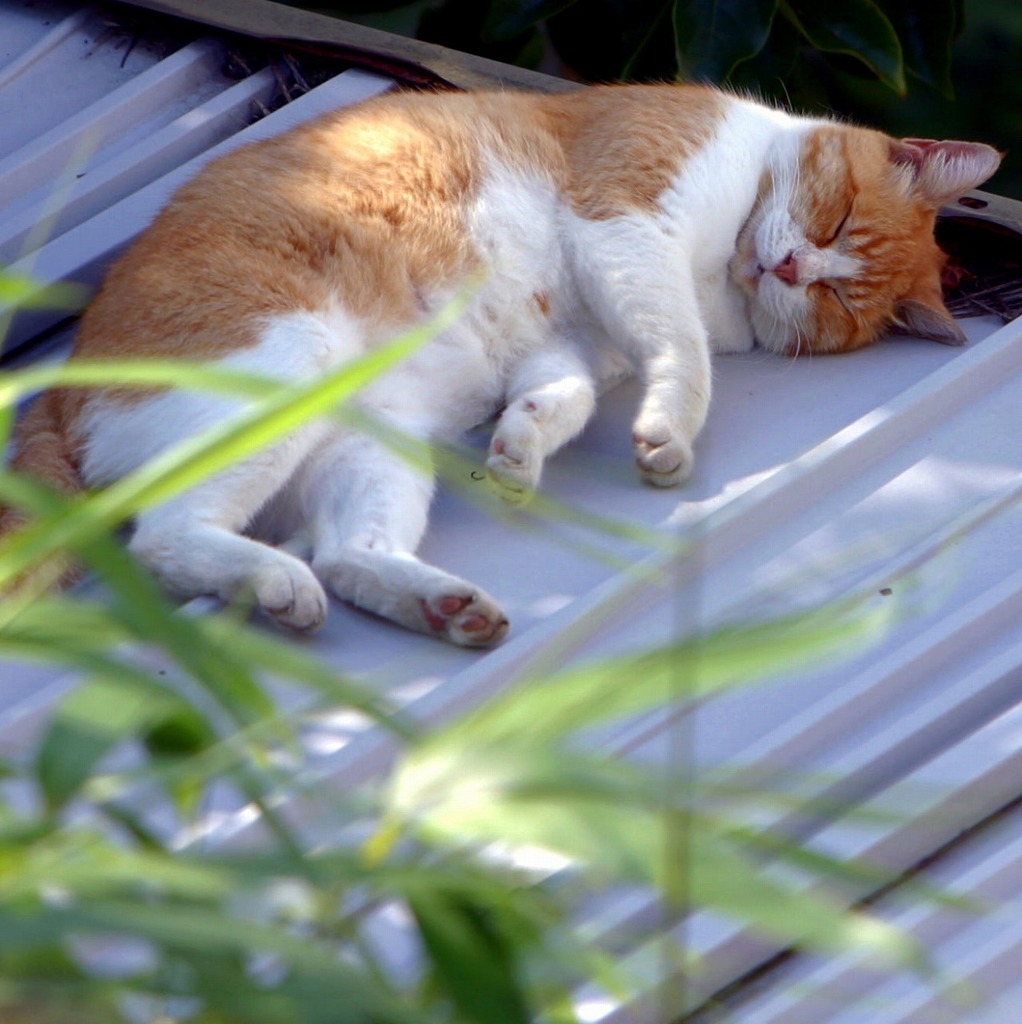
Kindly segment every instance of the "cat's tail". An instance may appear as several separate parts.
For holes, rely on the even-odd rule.
[[[61,391],[46,391],[34,401],[15,429],[13,441],[13,455],[8,466],[14,473],[34,479],[68,496],[84,489],[78,456],[65,428],[65,417]],[[10,537],[28,524],[30,517],[21,508],[0,502],[0,551]],[[49,566],[40,574],[48,583],[64,587],[79,579],[80,569],[64,557]]]

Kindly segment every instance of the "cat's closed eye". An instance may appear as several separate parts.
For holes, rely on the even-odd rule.
[[[835,243],[841,237],[849,223],[853,211],[854,203],[853,199],[848,205],[844,213],[836,225],[830,233],[828,238],[821,244],[823,248],[829,247]]]

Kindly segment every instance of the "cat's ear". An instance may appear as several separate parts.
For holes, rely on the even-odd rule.
[[[964,346],[968,340],[963,330],[945,306],[939,292],[934,295],[921,294],[904,298],[897,304],[895,326],[906,334],[952,346]]]
[[[890,157],[895,164],[911,167],[916,192],[926,201],[936,207],[942,206],[986,181],[997,170],[1003,155],[992,147],[982,143],[907,138],[900,140],[891,140]]]

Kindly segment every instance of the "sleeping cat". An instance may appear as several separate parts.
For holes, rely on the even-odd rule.
[[[310,379],[381,344],[442,308],[472,274],[485,281],[459,321],[359,395],[359,407],[391,427],[427,441],[447,440],[501,410],[487,458],[488,475],[505,498],[521,501],[537,486],[544,459],[583,429],[602,383],[631,367],[644,385],[632,432],[639,473],[651,485],[672,486],[687,478],[711,393],[710,353],[762,347],[780,354],[839,352],[867,345],[891,325],[953,345],[965,340],[940,299],[941,255],[932,237],[936,209],[994,173],[1000,154],[984,144],[893,139],[874,131],[801,118],[702,86],[598,86],[567,95],[398,93],[368,101],[221,157],[185,186],[114,268],[82,320],[75,357],[197,357],[285,379]],[[497,643],[509,628],[497,602],[480,589],[418,559],[433,483],[372,436],[322,420],[139,517],[130,548],[169,588],[182,596],[251,593],[261,610],[297,631],[316,628],[327,613],[326,591],[405,626],[474,647]],[[238,406],[229,399],[182,391],[122,391],[50,391],[34,404],[17,434],[16,466],[66,486],[98,487],[129,473],[181,437],[217,422]],[[259,540],[301,530],[312,539],[309,563]]]

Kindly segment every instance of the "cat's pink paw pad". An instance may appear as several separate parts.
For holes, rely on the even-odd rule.
[[[438,598],[421,600],[421,607],[429,628],[434,634],[443,636],[455,643],[464,646],[489,646],[498,642],[505,636],[509,628],[509,623],[499,608],[489,597],[476,593],[465,595],[446,594]]]
[[[687,479],[693,469],[694,457],[691,446],[679,436],[664,432],[636,432],[633,436],[636,461],[644,481],[659,487],[675,486]]]

